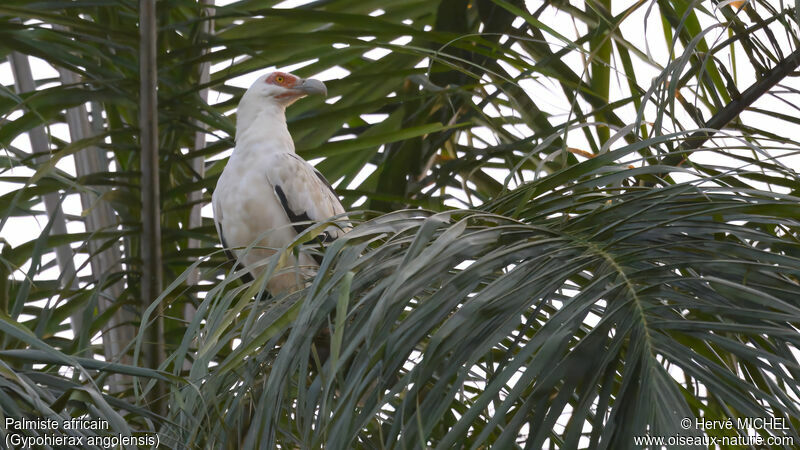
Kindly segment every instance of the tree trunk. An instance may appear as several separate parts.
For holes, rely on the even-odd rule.
[[[189,229],[191,230],[202,226],[202,217],[201,213],[202,205],[202,189],[189,193],[189,200],[192,205],[189,220]],[[194,121],[200,130],[196,131],[193,150],[198,151],[205,147],[206,141],[205,124],[200,121]],[[214,8],[203,7],[203,15],[209,18],[203,22],[201,29],[202,34],[209,35],[214,32],[213,23]],[[192,160],[192,168],[199,180],[204,177],[205,157],[197,157]],[[210,79],[210,62],[203,62],[200,66],[199,84],[207,84]],[[190,272],[187,283],[194,286],[199,280],[199,269]],[[186,320],[191,320],[195,312],[193,305],[187,304],[183,314]],[[191,238],[188,241],[188,248],[198,248],[202,245],[200,240]],[[204,102],[208,102],[208,88],[200,90],[200,95]],[[214,5],[214,0],[200,0],[201,6]],[[201,53],[204,54],[208,53],[208,48],[204,48]]]
[[[140,106],[139,117],[141,150],[142,236],[142,280],[141,291],[143,314],[158,297],[162,289],[162,266],[159,185],[157,75],[156,41],[157,37],[156,4],[155,0],[139,0],[140,34]],[[144,315],[141,326],[146,328],[143,352],[148,367],[157,370],[164,359],[163,308],[158,304],[149,316]],[[163,412],[163,382],[156,382],[154,389],[150,392],[149,399],[153,411],[159,413]]]

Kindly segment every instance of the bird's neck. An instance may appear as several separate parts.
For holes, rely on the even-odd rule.
[[[245,157],[244,153],[254,152],[260,154],[264,154],[279,151],[289,151],[294,152],[294,145],[286,123],[285,112],[285,106],[269,102],[246,105],[240,105],[237,115],[236,146],[235,152]]]

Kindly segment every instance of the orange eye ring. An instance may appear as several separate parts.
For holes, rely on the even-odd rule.
[[[282,76],[276,76],[275,81],[279,83],[283,83],[284,81],[284,77]]]

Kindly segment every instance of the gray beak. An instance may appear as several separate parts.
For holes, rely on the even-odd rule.
[[[317,94],[321,95],[326,98],[327,94],[327,89],[324,83],[318,80],[314,79],[304,79],[294,88],[303,92],[307,95],[313,95]]]

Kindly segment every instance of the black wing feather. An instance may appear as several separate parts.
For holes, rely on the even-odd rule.
[[[222,231],[222,227],[220,225],[219,229],[219,233],[221,242],[224,249],[225,254],[232,263],[236,263],[237,259],[233,253],[229,249],[229,247],[225,239]],[[242,281],[247,283],[254,281],[254,277],[248,272],[245,272],[241,277]]]
[[[333,187],[332,186],[328,181],[322,174],[322,173],[315,169],[314,168],[314,172],[317,177],[327,186],[332,194],[336,197],[338,197]]]
[[[302,233],[304,231],[309,227],[310,223],[297,223],[300,222],[310,222],[311,220],[306,211],[299,214],[295,213],[290,207],[286,196],[280,185],[275,185],[275,191],[287,216],[298,234]]]
[[[305,231],[313,221],[305,210],[300,213],[293,211],[290,207],[286,194],[280,185],[274,183],[274,189],[283,208],[288,218],[293,225],[295,231],[299,234]],[[312,167],[314,173],[324,185],[328,188],[335,198],[338,198],[334,189],[328,181],[319,171]],[[333,242],[336,238],[330,233],[326,231],[317,236],[316,240],[319,244]],[[298,155],[291,152],[289,155],[305,165],[308,163]],[[322,261],[321,255],[310,255],[316,260],[319,265]],[[307,222],[305,223],[297,223],[299,222]]]
[[[288,201],[284,192],[280,185],[275,185],[274,188],[281,204],[287,216],[298,234],[302,233],[309,227],[312,220],[305,211],[299,214],[294,212],[289,206]],[[315,239],[321,243],[331,241],[333,240],[328,232],[324,232]],[[322,265],[322,256],[315,254],[309,255],[312,256],[318,264]],[[297,223],[299,222],[308,222],[306,223]]]

